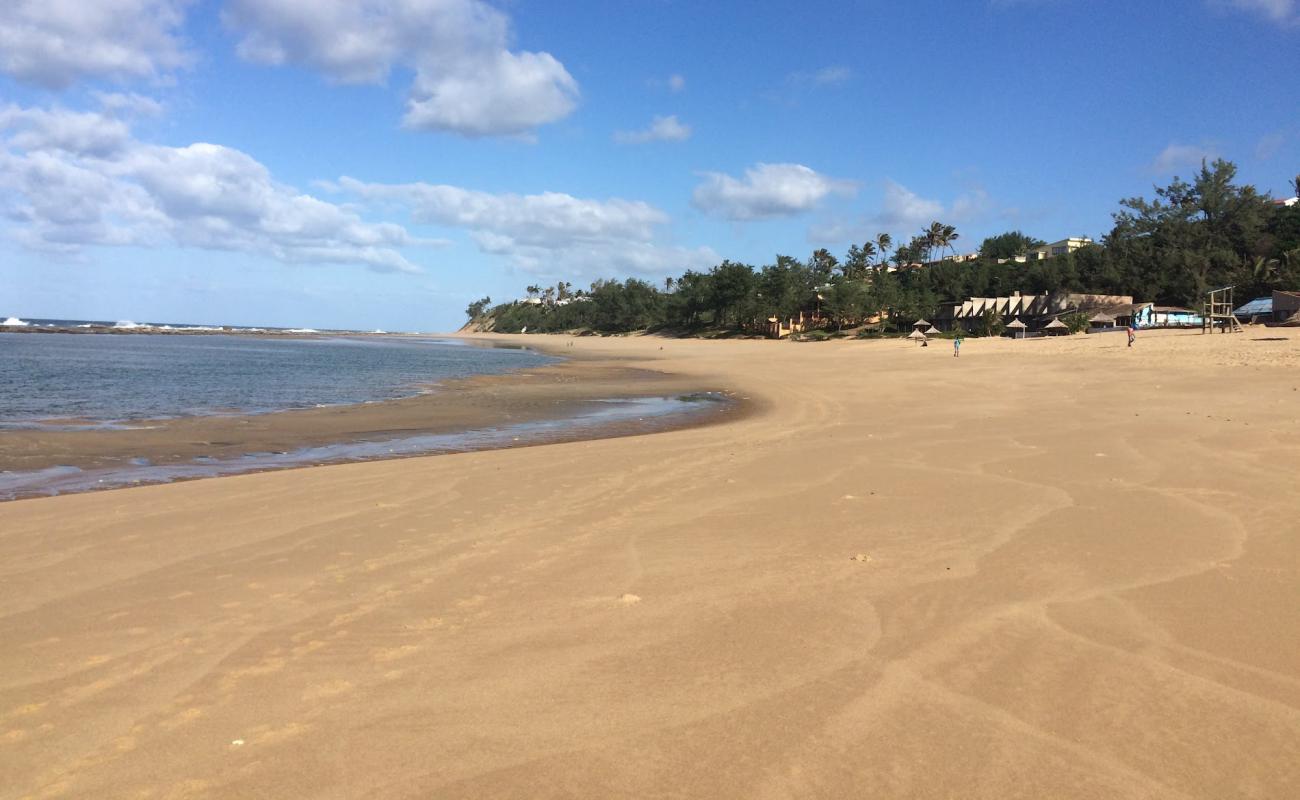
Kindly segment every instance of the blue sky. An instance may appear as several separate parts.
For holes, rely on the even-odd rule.
[[[1235,161],[1242,180],[1281,196],[1300,161],[1300,0],[996,0],[804,3],[566,2],[451,0],[10,0],[0,12],[0,315],[433,331],[457,328],[470,299],[516,297],[525,285],[633,275],[655,281],[728,258],[758,265],[825,246],[837,254],[883,230],[903,239],[936,219],[958,227],[958,251],[974,250],[982,237],[1017,228],[1044,239],[1105,234],[1119,198],[1140,194],[1214,155]]]

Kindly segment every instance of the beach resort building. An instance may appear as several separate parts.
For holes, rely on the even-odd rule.
[[[1203,316],[1202,312],[1180,307],[1162,306],[1147,303],[1134,313],[1135,326],[1140,329],[1157,328],[1199,328],[1203,326]]]
[[[1093,240],[1087,237],[1072,237],[1044,245],[1029,251],[1028,260],[1042,260],[1071,253],[1086,246],[1093,244]]]
[[[1016,292],[1004,297],[982,298],[974,297],[965,301],[944,304],[939,307],[934,319],[934,325],[941,330],[971,330],[988,315],[997,316],[1007,322],[1018,319],[1025,323],[1029,331],[1038,331],[1053,320],[1070,313],[1087,312],[1109,316],[1115,325],[1126,324],[1132,317],[1136,309],[1131,296],[1066,293],[1047,295],[1026,295]]]

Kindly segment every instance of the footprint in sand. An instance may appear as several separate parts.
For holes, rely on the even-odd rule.
[[[309,702],[336,696],[349,692],[353,686],[351,682],[344,680],[335,680],[310,686],[303,692],[302,699]]]
[[[396,647],[377,650],[372,654],[374,660],[381,663],[388,662],[404,658],[413,655],[421,649],[416,645],[404,645]]]
[[[632,605],[640,603],[642,598],[636,594],[625,593],[619,597],[619,602],[625,605]]]
[[[39,702],[35,703],[30,703],[16,708],[10,712],[10,716],[16,717],[29,715],[40,711],[49,703],[45,702]]]
[[[203,716],[204,712],[199,708],[193,707],[184,710],[173,717],[160,723],[161,728],[167,730],[173,730],[188,724]]]

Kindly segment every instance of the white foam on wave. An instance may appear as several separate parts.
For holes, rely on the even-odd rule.
[[[119,320],[112,327],[116,329],[137,329],[149,327],[148,325],[144,325],[128,320]]]
[[[319,333],[319,331],[315,329],[309,328],[294,328],[292,329],[287,329],[286,333]]]
[[[30,326],[30,323],[15,317],[7,317],[0,324],[0,326],[7,327],[26,327]]]

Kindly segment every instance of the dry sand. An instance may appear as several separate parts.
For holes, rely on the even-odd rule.
[[[0,797],[298,798],[633,797],[1292,798],[1300,792],[1300,332],[1273,330],[1234,336],[1143,334],[1132,351],[1119,335],[1022,342],[968,340],[961,355],[897,342],[791,343],[581,339],[579,350],[735,389],[762,402],[760,412],[726,424],[638,437],[321,468],[0,504]]]

